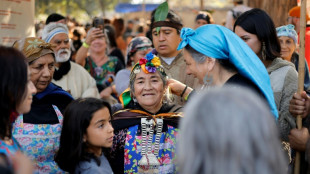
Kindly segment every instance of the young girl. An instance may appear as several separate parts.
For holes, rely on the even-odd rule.
[[[62,170],[72,173],[86,173],[109,174],[113,173],[109,163],[103,153],[103,148],[110,148],[113,142],[114,130],[110,122],[111,118],[110,113],[112,112],[109,104],[99,99],[91,98],[85,98],[83,99],[78,99],[72,102],[66,109],[64,116],[64,120],[60,140],[60,147],[58,152],[55,157],[55,160]]]

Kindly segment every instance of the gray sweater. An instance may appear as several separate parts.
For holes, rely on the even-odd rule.
[[[74,173],[77,174],[113,174],[113,172],[110,165],[108,161],[104,155],[103,154],[100,158],[101,164],[100,162],[100,166],[98,166],[94,159],[90,159],[92,160],[90,162],[86,161],[84,161],[80,162],[78,166],[76,168]]]
[[[297,91],[298,78],[298,74],[293,63],[287,61],[280,58],[276,58],[271,65],[266,68],[269,74],[275,100],[279,114],[278,124],[282,140],[288,141],[288,134],[292,128],[296,128],[296,124],[295,119],[289,112],[289,103],[292,98],[293,94]]]

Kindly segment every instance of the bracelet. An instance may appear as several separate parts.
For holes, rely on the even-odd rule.
[[[186,102],[188,99],[188,98],[191,93],[189,93],[184,99]]]
[[[82,46],[86,48],[89,48],[90,44],[89,46],[86,42],[83,42]]]
[[[180,96],[182,99],[185,92],[188,87],[187,84]]]

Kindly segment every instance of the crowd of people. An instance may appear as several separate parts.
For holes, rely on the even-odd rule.
[[[135,30],[136,20],[130,20],[126,23],[121,17],[113,20],[95,17],[89,26],[79,27],[74,22],[59,14],[52,13],[37,32],[37,37],[29,37],[18,40],[10,47],[0,46],[0,159],[0,173],[10,174],[17,173],[100,173],[104,174],[139,173],[171,173],[192,174],[255,173],[274,174],[293,173],[296,151],[301,152],[301,173],[309,173],[310,145],[310,81],[308,64],[305,60],[304,91],[300,94],[296,93],[298,82],[300,6],[294,7],[288,13],[290,17],[286,25],[276,27],[268,14],[261,9],[244,6],[242,0],[234,0],[235,8],[228,11],[225,26],[216,25],[211,13],[202,11],[197,14],[195,29],[185,27],[179,15],[168,7],[168,3],[163,3],[151,13],[150,23],[147,27],[139,26]],[[296,115],[303,115],[303,129],[296,129]],[[309,38],[309,32],[306,38],[306,48],[310,47]]]

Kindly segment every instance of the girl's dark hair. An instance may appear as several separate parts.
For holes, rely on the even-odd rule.
[[[253,9],[245,12],[240,15],[235,22],[233,30],[235,31],[236,26],[238,26],[242,27],[245,31],[256,35],[261,42],[265,42],[266,48],[266,60],[271,60],[271,61],[278,57],[280,57],[280,51],[281,49],[279,41],[277,35],[276,31],[275,26],[272,20],[266,12],[260,9],[256,8]]]
[[[26,96],[27,90],[28,73],[26,59],[22,53],[17,50],[13,48],[9,47],[0,46],[0,105],[0,139],[4,139],[5,136],[11,138],[12,134],[11,135],[11,131],[10,114],[15,111],[16,111],[17,107],[23,100]]]
[[[101,161],[93,154],[87,152],[87,144],[83,142],[83,135],[86,134],[87,128],[88,128],[94,113],[99,110],[103,108],[108,108],[110,114],[111,113],[111,109],[110,105],[106,102],[100,99],[92,98],[85,98],[81,99],[78,99],[70,103],[67,107],[64,113],[64,118],[63,125],[61,133],[59,150],[55,156],[55,160],[61,169],[68,172],[73,173],[76,167],[80,161],[89,161],[93,158],[99,166]]]
[[[117,47],[116,38],[115,29],[112,25],[108,24],[107,23],[104,27],[104,29],[108,30],[107,31],[106,33],[108,37],[111,49],[112,48]]]

